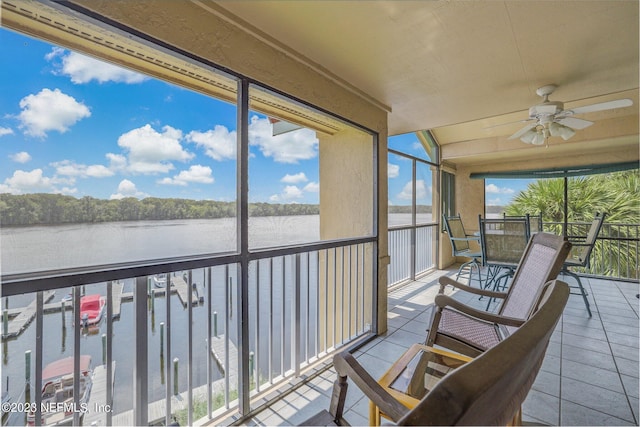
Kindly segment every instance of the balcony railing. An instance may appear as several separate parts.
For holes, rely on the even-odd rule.
[[[640,247],[640,224],[604,223],[591,256],[590,268],[579,268],[575,271],[581,274],[611,278],[637,280],[640,276],[640,264],[638,256]],[[437,224],[389,227],[388,236],[389,253],[391,260],[388,270],[388,287],[414,279],[419,274],[435,267]],[[585,222],[574,222],[568,224],[568,236],[585,239],[591,223]],[[545,222],[544,227],[545,231],[558,234],[562,234],[563,223],[558,222]]]
[[[202,418],[212,418],[236,408],[247,394],[252,397],[287,384],[304,369],[325,356],[372,331],[376,252],[374,238],[368,238],[251,252],[248,262],[248,286],[239,286],[241,260],[231,256],[209,259],[210,266],[181,270],[169,269],[157,274],[123,278],[67,287],[62,277],[59,287],[53,286],[51,278],[36,292],[19,293],[17,283],[8,284],[9,293],[3,294],[2,384],[17,409],[4,418],[3,425],[24,425],[30,421],[48,423],[66,415],[58,413],[52,418],[47,413],[57,395],[43,395],[41,390],[47,381],[45,367],[52,362],[68,358],[72,360],[65,408],[73,425],[132,425],[179,422],[184,426]],[[105,304],[95,325],[84,317],[87,312],[81,307],[89,295],[98,295]],[[92,385],[88,400],[83,400],[80,362],[86,354],[92,358]],[[25,403],[34,402],[35,416],[27,418]],[[243,323],[248,323],[248,338],[242,338]],[[248,379],[248,390],[241,378]]]
[[[591,256],[589,268],[575,268],[576,273],[610,278],[635,280],[639,279],[640,265],[638,257],[640,246],[640,224],[609,223],[605,222],[601,229]],[[591,224],[590,222],[572,222],[567,224],[567,235],[573,238],[585,240]],[[549,222],[544,224],[545,231],[562,234],[563,222]]]
[[[388,233],[388,241],[389,253],[391,258],[388,270],[388,284],[391,286],[409,280],[413,280],[417,276],[435,267],[436,244],[438,224],[425,224],[423,225],[390,227]]]

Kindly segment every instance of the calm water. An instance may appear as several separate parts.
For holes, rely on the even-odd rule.
[[[235,251],[235,219],[161,222],[152,221],[105,224],[15,228],[1,230],[2,263],[3,273],[71,267],[209,252]],[[268,277],[273,267],[274,288],[261,290],[260,299],[269,293],[274,304],[259,304],[256,281],[250,282],[250,332],[251,350],[261,354],[259,362],[260,376],[268,377],[268,337],[272,336],[273,376],[280,375],[280,350],[284,336],[285,353],[283,363],[289,369],[291,349],[287,338],[291,333],[291,283],[283,284],[281,277],[289,277],[289,265],[283,266],[277,259],[273,264],[263,263],[260,267],[261,277]],[[165,395],[165,365],[175,358],[180,359],[178,379],[180,391],[186,390],[188,351],[186,332],[188,328],[188,312],[176,294],[170,296],[171,314],[171,360],[161,356],[160,323],[166,321],[166,297],[156,297],[153,312],[149,306],[148,337],[149,401],[163,399]],[[113,322],[113,358],[116,362],[114,400],[114,412],[118,413],[132,408],[134,351],[136,343],[133,331],[134,305],[129,301],[123,303],[120,319]],[[254,218],[250,222],[251,244],[254,248],[318,241],[319,216]],[[18,338],[2,341],[1,383],[3,392],[7,388],[14,402],[25,402],[25,351],[32,350],[31,391],[35,390],[35,325],[33,322]],[[193,387],[206,384],[207,360],[211,357],[207,342],[207,309],[205,269],[192,270],[192,281],[205,301],[193,309]],[[73,355],[75,329],[73,323],[72,313],[69,309],[64,316],[59,312],[44,315],[43,366],[53,361]],[[237,319],[225,303],[224,294],[227,286],[233,294],[237,285],[236,270],[232,265],[229,269],[230,286],[223,266],[212,269],[212,310],[218,313],[218,334],[224,334],[226,326],[231,342],[237,343]],[[107,333],[104,320],[94,334],[80,336],[80,353],[92,355],[93,366],[103,364],[101,335]],[[27,306],[35,297],[34,293],[2,299],[3,307],[17,308]],[[97,283],[84,286],[84,293],[106,295],[107,283]],[[58,289],[50,302],[57,302],[70,293],[70,289]],[[11,425],[24,425],[25,418],[15,415],[4,421]],[[224,377],[213,362],[212,381]],[[125,281],[124,292],[132,292],[134,283],[132,279]],[[266,329],[271,321],[274,325],[274,334]],[[315,265],[310,265],[312,278],[315,274]],[[280,333],[280,323],[284,324],[284,334]]]
[[[0,229],[1,264],[3,274],[168,257],[189,254],[235,251],[235,219],[218,219],[213,220],[153,221]],[[273,376],[280,375],[281,361],[289,369],[291,351],[290,342],[287,338],[291,333],[292,315],[291,310],[292,286],[282,283],[283,277],[289,277],[289,263],[283,267],[279,260],[273,263],[273,275],[267,262],[260,264],[261,288],[258,294],[255,278],[250,284],[250,350],[260,354],[258,362],[261,376],[268,377],[268,337],[272,336]],[[116,362],[114,400],[114,411],[118,413],[132,408],[134,351],[136,343],[133,331],[134,304],[123,301],[121,318],[113,322],[113,358]],[[291,216],[251,218],[250,227],[250,246],[263,247],[318,241],[319,233],[319,216]],[[31,324],[18,338],[2,342],[1,384],[4,391],[7,386],[14,402],[25,401],[25,351],[30,350],[35,358],[35,324]],[[160,354],[160,323],[166,321],[166,297],[156,297],[153,312],[149,306],[148,337],[149,401],[163,399],[165,395],[165,369],[170,360]],[[193,270],[192,280],[205,302],[193,308],[193,387],[206,384],[206,366],[210,353],[207,343],[207,310],[205,269]],[[72,313],[69,309],[64,316],[59,312],[44,315],[43,365],[74,354],[74,329]],[[187,389],[187,359],[186,332],[188,328],[188,313],[175,293],[170,297],[172,354],[170,359],[179,358],[179,387],[182,392]],[[225,287],[229,286],[224,267],[212,268],[212,311],[219,312],[218,323],[219,334],[224,334],[225,323],[232,341],[237,342],[236,320],[224,299]],[[80,336],[80,353],[92,355],[93,366],[102,364],[102,334],[106,334],[106,322],[102,321],[96,334]],[[3,309],[7,304],[11,308],[24,307],[36,297],[32,294],[3,298]],[[84,293],[106,295],[107,283],[97,283],[84,286]],[[309,307],[315,307],[315,283],[311,282],[303,293],[303,298],[309,295]],[[391,215],[390,224],[407,224],[407,215]],[[50,302],[60,301],[71,289],[58,289]],[[237,283],[235,267],[229,269],[232,293]],[[7,421],[12,425],[24,425],[25,418],[14,416]],[[125,281],[124,292],[132,292],[134,283],[132,279]],[[265,289],[265,277],[275,277],[273,287]],[[34,358],[31,363],[31,384],[35,387]],[[224,377],[214,365],[213,380]],[[317,268],[312,258],[309,267],[313,278]],[[260,303],[268,293],[272,301],[272,305]],[[284,360],[280,361],[280,347],[284,345]],[[271,322],[275,326],[272,334],[268,328]],[[314,320],[316,312],[310,311],[309,317]]]

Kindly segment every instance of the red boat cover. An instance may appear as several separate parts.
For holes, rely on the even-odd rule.
[[[74,367],[74,357],[68,357],[66,358],[57,360],[49,364],[44,368],[42,373],[43,383],[63,375],[72,374]],[[89,370],[91,361],[91,356],[87,355],[80,355],[80,372],[84,372]]]
[[[104,304],[101,300],[102,298],[99,294],[89,295],[82,297],[80,302],[81,320],[83,315],[87,314],[89,319],[95,319],[101,311],[101,305]]]

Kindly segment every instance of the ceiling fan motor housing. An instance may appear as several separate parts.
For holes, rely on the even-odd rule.
[[[563,111],[564,106],[563,102],[555,101],[546,101],[546,102],[533,106],[529,108],[529,119],[538,119],[543,123],[547,118],[550,122],[554,117],[555,115]]]

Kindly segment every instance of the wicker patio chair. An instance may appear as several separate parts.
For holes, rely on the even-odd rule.
[[[464,263],[459,267],[456,277],[457,281],[461,273],[465,268],[469,268],[469,284],[471,283],[472,273],[474,268],[477,270],[480,287],[482,287],[481,267],[482,263],[482,252],[471,247],[470,242],[480,243],[480,237],[467,234],[462,223],[459,213],[457,216],[449,216],[443,215],[443,222],[451,243],[452,249],[452,254],[454,257],[461,256],[471,258],[471,260]]]
[[[592,315],[586,291],[579,276],[569,268],[579,267],[589,268],[591,255],[606,215],[606,212],[601,215],[597,214],[592,222],[586,238],[582,238],[573,236],[568,236],[568,240],[572,243],[572,249],[568,257],[563,266],[562,273],[572,276],[577,280],[578,286],[572,288],[577,288],[579,292],[573,292],[571,294],[582,295],[589,317],[593,316]]]
[[[477,289],[457,282],[446,276],[439,277],[440,289],[435,299],[436,308],[433,312],[426,342],[428,346],[439,345],[454,351],[473,357],[494,346],[504,338],[514,332],[532,314],[535,303],[545,283],[557,277],[572,245],[560,236],[547,233],[537,233],[528,243],[507,292],[500,292],[483,289]],[[472,308],[443,293],[447,285],[475,294],[492,298],[502,299],[502,304],[496,314]]]
[[[306,421],[303,425],[349,425],[343,417],[346,395],[348,387],[347,378],[351,379],[363,392],[386,416],[399,425],[518,425],[522,423],[521,407],[540,369],[551,336],[566,304],[569,294],[569,289],[565,282],[555,281],[548,284],[537,304],[538,310],[513,334],[483,354],[444,376],[420,401],[414,408],[410,409],[401,404],[366,371],[350,353],[344,352],[334,357],[334,365],[339,378],[335,381],[329,411],[325,410]]]

